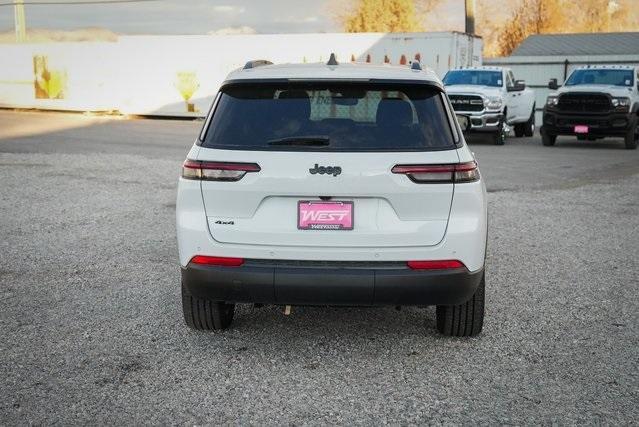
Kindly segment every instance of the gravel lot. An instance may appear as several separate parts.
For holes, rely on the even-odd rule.
[[[622,141],[579,143],[561,138],[556,147],[542,147],[538,138],[511,139],[501,148],[480,139],[471,141],[489,188],[490,226],[487,267],[487,318],[483,335],[472,339],[448,339],[435,334],[433,309],[366,309],[298,308],[287,318],[277,308],[241,306],[232,329],[220,334],[188,331],[182,320],[174,216],[178,169],[201,124],[197,122],[119,119],[70,115],[2,111],[0,120],[0,424],[191,424],[216,423],[263,424],[497,423],[516,424],[633,424],[639,417],[639,151],[625,151]]]

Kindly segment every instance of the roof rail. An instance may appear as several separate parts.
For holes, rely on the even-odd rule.
[[[333,65],[331,66],[339,65],[339,63],[337,62],[335,53],[331,53],[330,56],[329,61],[328,59],[327,65]]]
[[[422,68],[419,61],[413,61],[410,68],[413,70],[422,70]]]
[[[247,62],[246,63],[243,68],[244,70],[249,69],[255,68],[261,66],[270,65],[274,64],[271,61],[267,60],[251,60]]]

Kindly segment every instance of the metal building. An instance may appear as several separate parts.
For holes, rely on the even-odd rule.
[[[484,59],[484,65],[504,66],[512,68],[516,78],[525,80],[527,85],[536,91],[536,123],[541,124],[541,113],[549,90],[546,85],[551,78],[556,78],[560,86],[573,69],[586,65],[616,64],[633,65],[639,65],[639,32],[619,33],[561,34],[545,34],[529,36],[509,57],[491,58]]]

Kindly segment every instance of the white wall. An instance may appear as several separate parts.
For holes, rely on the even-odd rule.
[[[268,59],[275,63],[327,61],[331,52],[335,52],[339,61],[350,61],[353,55],[357,61],[365,61],[369,54],[373,63],[382,63],[387,55],[392,64],[398,64],[403,54],[410,62],[418,52],[423,63],[442,75],[451,67],[481,65],[481,39],[454,32],[432,33],[285,34],[263,35],[192,36],[124,36],[112,43],[78,43],[10,44],[0,45],[0,58],[5,59],[0,70],[0,107],[53,109],[87,111],[116,110],[126,114],[183,115],[201,116],[206,112],[219,85],[230,71],[242,66],[249,59]],[[48,71],[67,76],[63,92],[55,99],[36,98],[34,84],[34,56],[46,56]],[[194,112],[187,112],[187,106],[178,89],[178,73],[192,77],[196,83],[197,89],[190,100]]]

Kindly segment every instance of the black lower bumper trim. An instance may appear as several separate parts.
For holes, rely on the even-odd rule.
[[[320,266],[301,266],[260,263],[246,262],[242,267],[224,267],[189,264],[186,268],[182,268],[182,279],[185,290],[194,296],[211,300],[228,302],[303,305],[339,305],[360,306],[383,305],[450,305],[463,303],[472,297],[483,275],[483,270],[471,272],[464,268],[451,270],[413,270],[406,267],[379,263],[379,269],[372,263],[367,263],[367,267],[345,267],[336,262],[334,267],[325,262]]]
[[[551,111],[552,112],[545,111],[543,115],[542,126],[542,130],[550,135],[576,135],[574,131],[575,126],[582,125],[588,126],[588,134],[585,136],[624,136],[634,124],[634,113],[622,113],[588,114],[566,113]]]

